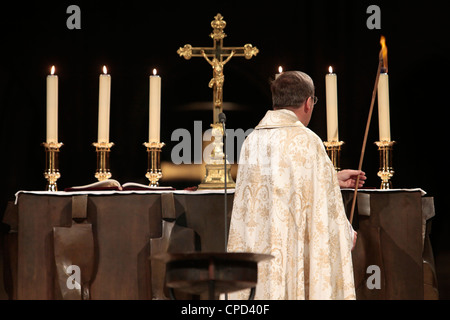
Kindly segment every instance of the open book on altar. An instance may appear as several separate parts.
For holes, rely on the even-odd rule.
[[[87,185],[70,187],[63,190],[66,191],[82,191],[105,190],[153,190],[157,191],[168,190],[176,190],[172,187],[153,187],[148,185],[132,182],[128,182],[124,184],[120,184],[120,182],[114,179],[107,179],[107,180],[95,182]]]

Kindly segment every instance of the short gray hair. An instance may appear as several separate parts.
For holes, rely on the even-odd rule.
[[[272,100],[274,109],[280,108],[291,107],[297,108],[303,105],[304,102],[310,97],[314,95],[315,90],[313,81],[310,76],[303,72],[297,71],[288,71],[283,73],[271,83]]]

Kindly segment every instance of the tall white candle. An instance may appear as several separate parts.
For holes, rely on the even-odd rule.
[[[46,131],[46,143],[58,143],[58,76],[54,74],[55,70],[55,66],[51,66],[51,74],[47,76],[47,93],[46,100],[47,113],[46,118],[47,122]]]
[[[111,82],[111,78],[109,74],[107,74],[107,70],[106,66],[103,66],[103,74],[100,74],[99,79],[99,86],[98,123],[98,142],[109,142],[109,135],[110,113],[110,104]]]
[[[160,142],[160,129],[161,95],[161,77],[157,73],[156,69],[153,69],[153,74],[149,78],[149,142]]]
[[[379,141],[391,141],[390,126],[390,116],[389,87],[388,64],[388,50],[386,44],[386,40],[384,36],[381,36],[380,41],[381,47],[382,66],[382,70],[380,76],[377,91],[378,89],[378,105],[379,127]]]
[[[378,105],[379,127],[379,137],[380,141],[391,141],[390,126],[390,113],[389,90],[389,77],[387,73],[381,73],[380,76],[378,86]]]
[[[337,142],[339,141],[338,128],[338,109],[337,86],[337,75],[333,71],[331,65],[329,68],[329,72],[326,76],[326,103],[327,125],[327,138],[329,143],[333,141]]]

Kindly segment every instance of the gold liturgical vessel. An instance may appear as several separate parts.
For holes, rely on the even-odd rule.
[[[162,173],[160,157],[162,148],[165,144],[160,142],[147,142],[143,144],[147,148],[148,156],[148,167],[147,172],[145,176],[149,179],[150,183],[149,184],[150,187],[159,187],[159,181],[162,177]]]
[[[250,44],[246,44],[242,47],[223,47],[223,39],[227,36],[222,30],[227,26],[222,16],[219,12],[211,23],[213,30],[210,36],[213,40],[213,47],[193,47],[189,44],[179,48],[177,52],[180,56],[188,60],[194,57],[202,57],[210,64],[213,70],[213,77],[209,83],[209,87],[213,89],[213,121],[212,127],[216,132],[214,147],[210,161],[207,161],[205,177],[199,187],[201,189],[223,189],[225,186],[225,173],[227,176],[227,188],[234,188],[235,184],[231,177],[230,171],[232,165],[227,165],[225,170],[224,161],[226,156],[223,152],[223,146],[222,139],[218,136],[223,135],[222,126],[219,121],[219,114],[222,113],[223,105],[224,66],[234,57],[243,57],[250,59],[258,54],[259,50]]]
[[[60,148],[64,143],[59,143],[51,142],[49,143],[45,142],[42,144],[45,148],[46,158],[45,164],[46,162],[46,168],[44,174],[45,179],[47,179],[47,183],[46,190],[54,192],[58,191],[57,186],[57,181],[60,177],[59,166],[59,152]]]
[[[95,178],[99,181],[103,181],[108,179],[112,177],[110,170],[110,155],[111,147],[115,144],[111,142],[96,142],[92,144],[96,147],[97,159],[97,169],[95,174]]]

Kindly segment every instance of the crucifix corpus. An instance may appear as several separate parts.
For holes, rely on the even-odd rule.
[[[179,48],[177,52],[180,56],[188,60],[194,57],[202,57],[213,67],[213,77],[209,83],[209,87],[213,89],[213,115],[212,134],[214,137],[213,148],[210,159],[206,159],[206,174],[199,188],[204,189],[220,189],[225,187],[225,173],[227,176],[227,187],[234,189],[235,185],[230,173],[231,165],[227,165],[227,171],[224,170],[223,161],[226,156],[223,152],[223,127],[219,120],[219,115],[223,110],[224,66],[234,57],[243,57],[250,59],[258,54],[259,50],[248,43],[242,47],[223,47],[223,39],[227,36],[223,31],[226,25],[222,15],[219,12],[211,23],[213,30],[210,36],[213,40],[213,47],[193,47],[189,44]]]

